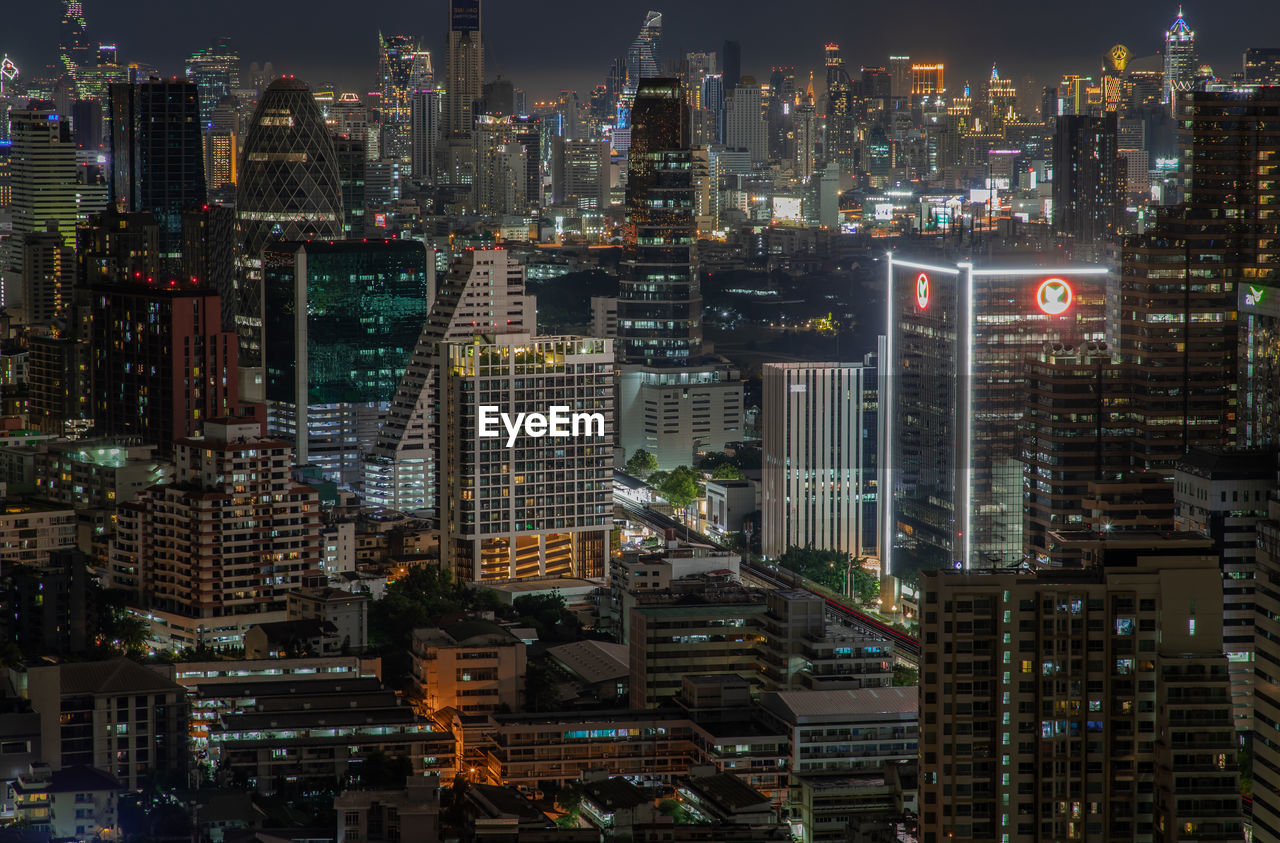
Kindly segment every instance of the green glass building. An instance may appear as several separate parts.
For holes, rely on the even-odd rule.
[[[281,243],[263,251],[265,315],[264,334],[265,391],[269,406],[268,425],[272,435],[294,442],[299,463],[316,465],[328,480],[353,485],[360,476],[364,454],[371,445],[424,324],[433,292],[434,273],[424,243],[411,240],[349,240]]]

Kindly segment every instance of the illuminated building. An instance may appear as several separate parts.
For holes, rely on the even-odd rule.
[[[216,132],[206,135],[207,153],[208,190],[213,191],[223,187],[234,187],[237,181],[238,149],[237,135],[230,132]]]
[[[1161,102],[1174,107],[1176,94],[1190,90],[1197,72],[1197,66],[1195,44],[1195,34],[1184,19],[1180,6],[1178,16],[1164,35],[1164,70]]]
[[[1280,48],[1250,48],[1245,51],[1243,59],[1244,83],[1271,86],[1280,86]]]
[[[611,340],[577,337],[533,337],[528,334],[505,333],[439,344],[437,351],[439,378],[439,417],[441,565],[461,582],[562,575],[603,579],[609,554],[609,536],[613,523],[614,354]],[[531,428],[508,440],[506,431],[492,438],[481,437],[481,405],[495,406],[513,418],[520,413],[547,413],[556,405],[573,414],[573,429],[538,437]],[[597,422],[579,427],[579,414],[596,416]]]
[[[484,56],[481,28],[481,0],[450,0],[450,17],[445,61],[446,65],[445,93],[442,126],[444,137],[448,139],[464,138],[471,134],[473,119],[483,98]]]
[[[473,130],[472,207],[475,213],[486,216],[499,216],[523,212],[537,200],[528,195],[528,153],[524,144],[517,142],[515,135],[515,125],[511,117],[493,117],[486,115],[476,118]]]
[[[411,115],[415,61],[418,66],[418,75],[427,77],[418,82],[430,83],[430,53],[422,53],[416,38],[405,35],[385,36],[379,31],[379,66],[378,70],[381,95],[376,106],[380,132],[379,157],[408,161],[412,151],[411,132]],[[425,68],[419,56],[425,55]]]
[[[768,132],[762,109],[761,89],[750,76],[743,78],[726,100],[724,110],[724,143],[728,148],[748,150],[753,164],[762,163],[769,158]]]
[[[528,333],[535,325],[534,300],[525,294],[524,267],[514,261],[505,249],[467,249],[456,258],[431,301],[431,307],[406,370],[401,378],[365,469],[364,494],[369,504],[395,511],[432,513],[437,509],[440,460],[437,349],[441,343],[504,333]]]
[[[93,64],[93,49],[88,42],[87,23],[85,19],[81,0],[63,0],[65,7],[64,15],[60,25],[59,55],[64,69],[74,80],[79,69]]]
[[[75,270],[74,250],[66,247],[55,223],[51,221],[46,232],[31,232],[20,236],[17,247],[21,255],[21,293],[11,300],[6,295],[6,305],[17,322],[32,325],[52,325],[65,316],[69,308]]]
[[[882,358],[880,411],[884,420],[879,456],[882,525],[880,539],[882,570],[897,575],[918,569],[999,567],[1022,560],[1022,477],[1020,420],[1025,408],[1029,358],[1049,344],[1075,345],[1104,338],[1107,270],[1093,267],[931,265],[895,259],[888,259],[888,353]]]
[[[273,244],[262,251],[266,310],[264,353],[269,434],[293,443],[298,465],[317,465],[327,479],[350,485],[358,484],[366,455],[410,357],[428,311],[434,266],[421,242],[414,240],[355,240]]]
[[[295,483],[291,476],[292,456],[287,443],[262,437],[260,424],[223,418],[206,422],[202,436],[179,439],[175,444],[175,482],[151,487],[117,510],[117,532],[110,549],[110,578],[114,584],[135,583],[128,600],[150,621],[152,642],[164,650],[208,646],[243,646],[244,634],[255,624],[285,619],[288,594],[321,568],[320,505],[317,490]]]
[[[223,302],[235,302],[236,245],[237,241],[234,209],[228,206],[215,204],[187,210],[183,215],[182,228],[182,257],[180,277],[188,282],[193,280],[206,289],[219,295]],[[235,314],[233,305],[223,305],[222,310],[222,326],[225,331],[235,332]],[[143,277],[156,274],[155,269],[140,273]],[[128,278],[133,276],[126,266],[122,277]],[[149,244],[146,253],[152,248]]]
[[[37,571],[50,561],[50,554],[76,548],[77,513],[70,505],[45,501],[27,503],[16,499],[11,501],[0,498],[0,572],[11,574],[15,566],[30,566],[31,571]]]
[[[1120,230],[1126,193],[1125,188],[1126,163],[1117,150],[1117,115],[1112,111],[1102,116],[1064,115],[1057,117],[1054,138],[1053,223],[1055,230],[1085,243],[1117,235]]]
[[[815,152],[818,136],[818,130],[812,72],[811,72],[808,87],[795,112],[794,121],[795,149],[794,163],[796,178],[807,181],[813,174],[815,163]]]
[[[1017,94],[1015,85],[1012,79],[999,77],[997,66],[993,65],[991,75],[986,87],[986,111],[991,126],[998,127],[1008,122],[1017,122]]]
[[[159,223],[161,259],[174,267],[180,259],[182,214],[190,208],[203,206],[207,200],[203,147],[199,118],[199,101],[196,85],[189,81],[153,79],[145,82],[110,86],[112,199],[127,212],[151,212]]]
[[[1221,650],[1223,630],[1220,571],[1210,541],[1196,534],[1152,532],[1102,538],[1090,532],[1080,535],[1089,568],[1024,572],[931,572],[921,577],[920,826],[921,840],[988,841],[1238,841],[1242,828],[1227,661]]]
[[[372,163],[367,158],[367,142],[363,134],[352,138],[344,135],[335,135],[333,140],[342,195],[343,218],[342,232],[345,239],[363,238],[366,233],[366,183],[368,171]]]
[[[893,100],[905,99],[910,95],[912,87],[912,68],[909,56],[889,56],[889,70],[890,86],[889,95]]]
[[[466,618],[444,627],[414,629],[411,642],[413,682],[419,687],[423,707],[432,714],[451,707],[467,716],[521,709],[526,665],[526,645],[507,628],[480,618]]]
[[[876,367],[870,361],[865,365],[829,363],[770,363],[763,366],[763,399],[762,550],[766,556],[777,558],[793,547],[835,550],[858,557],[875,553],[876,527]]]
[[[414,178],[429,183],[434,183],[441,133],[441,92],[431,87],[412,91],[410,112],[411,172]]]
[[[1131,51],[1122,44],[1116,44],[1103,57],[1101,84],[1101,107],[1103,112],[1117,112],[1127,105],[1125,72],[1132,55]]]
[[[621,108],[629,111],[636,96],[642,80],[659,76],[660,66],[658,57],[662,30],[662,13],[650,10],[646,15],[639,32],[627,50],[625,70],[626,74],[621,97]]]
[[[242,367],[255,371],[263,365],[261,353],[264,298],[261,269],[261,250],[272,240],[301,240],[311,238],[340,238],[344,219],[341,188],[334,142],[307,84],[292,77],[282,77],[272,82],[262,94],[245,139],[235,205],[240,241],[239,299],[236,314]],[[245,393],[256,398],[256,391]]]
[[[910,92],[912,97],[937,97],[945,93],[944,75],[945,65],[940,63],[932,64],[912,64],[911,69],[911,85]]]
[[[573,206],[583,211],[602,212],[609,207],[609,142],[584,139],[564,139],[557,137],[553,140],[552,157],[552,187],[551,204]]]
[[[223,98],[235,95],[240,88],[239,55],[231,46],[229,38],[221,37],[211,46],[194,52],[187,60],[185,66],[185,77],[196,85],[199,95],[199,121],[202,129],[212,124],[214,110]]]
[[[837,162],[846,173],[853,171],[856,142],[856,131],[853,86],[838,44],[829,43],[824,47],[826,75],[826,97],[823,109],[827,125],[827,137],[825,155],[826,160]]]
[[[685,100],[691,109],[705,109],[710,108],[703,98],[704,83],[706,78],[713,75],[717,75],[717,57],[715,52],[693,51],[685,54],[683,62],[682,72]]]

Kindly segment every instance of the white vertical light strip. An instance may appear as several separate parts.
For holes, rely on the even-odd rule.
[[[295,411],[295,460],[297,467],[305,466],[309,460],[309,388],[308,271],[306,246],[299,247],[295,255],[294,279],[295,293],[294,342],[296,358],[294,395]],[[265,375],[265,326],[261,332]]]
[[[879,371],[879,403],[877,416],[879,452],[878,510],[880,522],[878,542],[882,576],[892,574],[891,558],[894,535],[894,501],[892,481],[892,423],[894,403],[892,367],[894,363],[894,261],[892,252],[887,252],[886,317],[886,335],[882,342],[882,351],[878,365]]]
[[[974,367],[973,352],[976,323],[973,268],[972,264],[966,264],[965,280],[967,297],[966,373],[965,440],[964,458],[965,500],[964,522],[965,526],[964,557],[963,567],[967,571],[971,565],[972,541],[972,431],[974,383]]]

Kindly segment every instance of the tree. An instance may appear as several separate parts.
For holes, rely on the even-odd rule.
[[[687,466],[679,466],[670,472],[663,479],[658,491],[675,509],[686,510],[700,495],[699,476],[696,471]]]
[[[906,687],[918,685],[919,679],[919,673],[918,669],[896,663],[893,668],[893,686],[899,686]]]
[[[712,472],[713,479],[722,480],[740,480],[746,478],[743,472],[738,466],[731,463],[722,463],[714,468]]]
[[[625,469],[628,474],[643,479],[659,469],[656,457],[644,449],[637,449],[626,463]]]

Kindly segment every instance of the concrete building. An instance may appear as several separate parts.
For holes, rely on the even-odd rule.
[[[1252,746],[1255,757],[1253,768],[1254,783],[1251,822],[1254,840],[1280,840],[1280,707],[1280,672],[1273,667],[1280,659],[1280,588],[1275,583],[1280,582],[1280,500],[1270,500],[1267,517],[1256,525],[1258,544],[1255,575],[1254,653],[1253,702],[1252,708],[1253,728]]]
[[[858,557],[876,552],[878,397],[876,368],[869,359],[865,364],[809,363],[763,365],[763,394],[762,552],[775,559],[793,547],[832,550]]]
[[[89,766],[117,778],[122,789],[136,790],[149,782],[158,786],[186,786],[187,757],[187,702],[184,690],[158,670],[154,670],[123,658],[106,661],[74,663],[28,668],[25,678],[25,694],[40,717],[42,757],[54,770]]]
[[[761,696],[760,705],[768,718],[784,729],[788,735],[788,767],[794,774],[877,770],[887,764],[916,759],[919,737],[917,718],[918,700],[915,688],[884,687],[855,690],[767,692]]]
[[[15,803],[14,819],[33,831],[46,833],[50,838],[81,843],[116,839],[121,833],[118,798],[123,788],[119,781],[100,770],[83,765],[54,770],[47,764],[33,764],[28,773],[20,776],[11,784]]]
[[[1196,534],[1131,534],[1092,536],[1085,570],[1043,570],[1036,573],[930,573],[922,577],[921,770],[920,829],[925,840],[986,841],[1008,835],[1011,841],[1086,839],[1144,840],[1164,829],[1179,840],[1235,840],[1242,832],[1227,659],[1223,654],[1221,575],[1210,541]]]
[[[661,470],[670,470],[678,466],[691,464],[698,453],[722,451],[727,444],[742,440],[744,431],[743,386],[739,371],[731,365],[714,363],[696,367],[667,369],[623,366],[620,377],[618,415],[621,422],[620,442],[628,458],[641,448],[654,455]]]
[[[710,480],[705,483],[706,497],[706,507],[705,520],[710,528],[720,534],[739,532],[745,530],[747,518],[760,509],[760,484],[747,478],[738,480]],[[750,524],[751,529],[758,529],[758,525]]]
[[[573,206],[581,211],[600,213],[608,209],[610,184],[609,141],[564,138],[556,136],[553,141],[551,161],[552,177],[551,204]]]
[[[370,598],[368,594],[335,589],[324,586],[313,586],[290,592],[287,596],[286,616],[291,621],[315,619],[332,624],[341,647],[345,652],[362,653],[368,645],[368,617]]]
[[[421,696],[423,708],[433,714],[445,708],[452,708],[466,715],[488,714],[501,710],[520,710],[523,703],[527,645],[508,630],[492,622],[479,619],[468,619],[440,628],[414,629],[412,642],[413,677]]]
[[[68,505],[46,501],[28,501],[6,498],[0,500],[0,572],[4,572],[16,565],[41,565],[47,562],[52,552],[75,548],[77,513]]]
[[[753,165],[768,161],[769,154],[767,126],[763,111],[761,90],[752,77],[744,77],[726,98],[724,109],[724,145],[729,148],[748,150]]]
[[[439,776],[407,776],[403,789],[344,790],[335,797],[333,806],[337,816],[336,843],[437,843],[440,839],[440,819]]]

